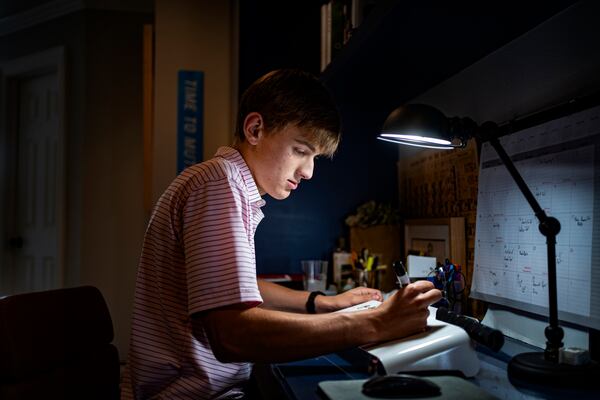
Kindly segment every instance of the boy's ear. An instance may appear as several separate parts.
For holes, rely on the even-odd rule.
[[[243,129],[245,138],[248,143],[254,145],[258,142],[264,127],[262,117],[259,113],[255,112],[250,112],[246,117],[244,121]]]

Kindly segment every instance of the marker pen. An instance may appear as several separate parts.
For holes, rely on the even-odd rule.
[[[406,285],[410,284],[410,279],[401,261],[394,261],[392,265],[395,273],[397,277],[397,280],[399,288],[401,288]]]

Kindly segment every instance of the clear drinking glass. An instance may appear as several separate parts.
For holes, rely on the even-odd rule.
[[[304,289],[308,291],[326,291],[328,261],[320,260],[302,260],[301,262],[304,280]]]

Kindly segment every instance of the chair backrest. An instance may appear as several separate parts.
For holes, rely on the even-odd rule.
[[[119,399],[119,387],[120,371],[118,351],[111,343],[114,335],[112,322],[108,308],[100,291],[92,286],[77,287],[13,295],[0,299],[0,399],[27,399],[31,398],[62,399]]]

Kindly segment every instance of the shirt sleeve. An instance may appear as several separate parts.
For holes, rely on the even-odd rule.
[[[183,208],[183,242],[187,280],[189,313],[191,314],[209,309],[235,304],[244,304],[250,307],[259,305],[262,301],[257,283],[253,236],[249,230],[250,211],[243,190],[233,181],[226,178],[215,181],[208,182],[193,190]]]

